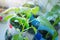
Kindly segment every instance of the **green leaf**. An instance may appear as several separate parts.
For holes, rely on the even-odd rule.
[[[20,8],[12,7],[14,8],[10,8],[3,12],[3,14],[6,14],[12,11],[17,12],[21,11],[20,10]]]
[[[37,5],[36,7],[32,8],[31,12],[35,15],[37,14],[37,11],[38,13],[40,9]]]
[[[23,40],[24,38],[22,36],[22,32],[18,33],[20,34],[15,34],[12,38],[12,40]]]
[[[31,10],[27,10],[26,13],[27,18],[30,18],[32,14],[31,15]]]
[[[23,40],[24,39],[22,35],[23,32],[20,32],[19,36],[19,40]]]
[[[22,21],[23,25],[27,28],[29,27],[28,19],[27,21],[26,18],[23,18]]]
[[[18,40],[19,36],[19,34],[17,34],[13,36],[12,39],[13,40]]]
[[[45,17],[40,16],[38,19],[42,25],[44,25],[48,27],[53,30],[56,30],[54,28],[50,23]]]
[[[29,40],[28,37],[24,37],[26,38],[23,40]]]
[[[7,21],[15,15],[9,15],[5,17],[4,20],[5,21]]]
[[[33,29],[36,34],[37,30],[36,28],[32,26]]]
[[[25,19],[27,18],[17,17],[18,20],[21,26],[22,23],[25,29],[25,27],[28,28],[29,27],[28,20]]]
[[[20,9],[19,14],[23,16],[24,14],[26,18],[30,18],[31,16],[31,9],[29,8],[22,8],[24,9]]]
[[[53,26],[54,26],[60,22],[60,17],[58,16],[55,20]]]
[[[34,4],[25,3],[23,6],[23,7],[27,7],[32,8],[34,7]]]
[[[13,10],[17,13],[21,12],[20,11],[20,8],[16,8]]]

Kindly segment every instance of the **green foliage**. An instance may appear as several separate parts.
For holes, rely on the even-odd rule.
[[[20,12],[20,8],[16,8],[12,11],[16,11],[14,12],[19,13]]]
[[[19,35],[17,34],[13,36],[12,40],[18,40],[19,39]]]
[[[28,37],[25,37],[25,40],[29,40]]]
[[[37,6],[31,9],[33,10],[31,12],[35,15],[39,12],[40,8]]]
[[[55,5],[51,10],[46,16],[47,17],[52,16],[53,18],[53,15],[58,15],[56,16],[60,15],[59,10],[60,12],[60,6],[59,5]]]
[[[53,26],[54,26],[60,22],[60,17],[57,17],[54,22]]]
[[[46,26],[52,29],[55,29],[53,27],[47,19],[47,18],[41,16],[38,18],[41,24]]]
[[[15,34],[12,38],[12,40],[23,40],[22,34],[21,33],[19,34]]]
[[[52,11],[48,12],[48,15],[47,13],[46,18],[50,17],[51,15],[53,19],[54,17],[54,22],[53,26],[54,26],[60,22],[60,6],[59,5],[55,5],[51,10]]]
[[[29,8],[23,8],[25,9],[21,8],[19,12],[16,13],[21,16],[26,18],[30,18],[31,16],[31,9]]]
[[[17,27],[18,28],[22,27],[23,29],[21,30],[24,30],[24,28],[29,28],[29,24],[27,19],[26,21],[26,18],[20,17],[16,17],[18,16],[11,18],[10,23],[16,28]],[[17,20],[18,21],[17,24],[13,21]],[[23,26],[20,26],[21,25]]]
[[[32,27],[35,33],[37,32],[37,30],[33,25]]]
[[[25,3],[23,6],[23,7],[27,7],[32,8],[35,6],[32,4]]]
[[[19,22],[19,23],[23,25],[24,27],[28,28],[29,27],[28,20],[27,20],[24,18],[19,17],[17,18]]]
[[[7,20],[14,16],[15,15],[9,15],[5,17],[4,20],[5,21],[9,21]]]
[[[53,25],[51,25],[51,23],[44,17],[40,16],[39,19],[40,23],[48,28],[51,28],[49,29],[54,30],[55,33],[54,34],[52,40],[55,40],[55,36],[56,38],[58,34]],[[46,38],[47,36],[49,33],[49,31],[46,35]]]

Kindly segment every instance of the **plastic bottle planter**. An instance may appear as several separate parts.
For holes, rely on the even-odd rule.
[[[33,40],[40,40],[42,37],[42,35],[38,32],[37,32],[34,37]]]
[[[10,33],[9,34],[7,29],[5,36],[5,40],[11,40],[12,36]]]
[[[48,36],[44,38],[44,37],[41,38],[46,39],[46,40],[58,40],[58,35],[55,29],[52,29],[53,28],[47,27],[40,24],[41,23],[34,18],[33,15],[30,20],[34,20],[31,22],[31,25],[35,26],[36,28],[39,28],[37,29],[38,31],[42,31],[40,32],[43,36]],[[43,32],[42,34],[41,32]],[[44,32],[46,32],[46,34]],[[43,34],[44,33],[44,34]]]
[[[58,40],[58,34],[55,29],[52,29],[52,28],[41,25],[40,25],[38,29],[39,30],[43,30],[47,31],[51,36],[52,34],[52,40]],[[55,36],[55,37],[54,38],[54,36]]]
[[[36,27],[34,28],[38,28],[40,24],[40,22],[36,20],[34,16],[32,15],[30,19],[31,22],[29,23],[34,26]]]

